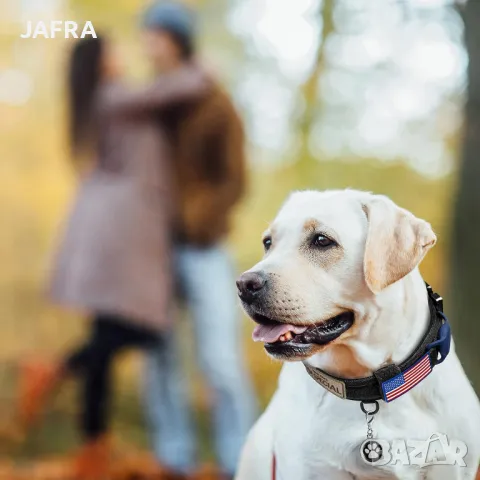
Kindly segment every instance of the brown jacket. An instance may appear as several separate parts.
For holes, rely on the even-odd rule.
[[[176,225],[178,241],[206,247],[218,241],[228,233],[230,215],[233,207],[243,195],[245,184],[245,142],[242,122],[227,94],[215,85],[207,94],[194,101],[187,104],[173,106],[161,112],[160,117],[162,123],[168,132],[173,144],[173,173],[175,178],[178,207]]]
[[[50,291],[53,299],[59,303],[89,311],[120,314],[130,321],[158,329],[165,327],[169,317],[167,313],[170,299],[170,208],[171,202],[170,153],[164,137],[159,134],[158,125],[153,116],[153,111],[179,101],[202,96],[206,90],[206,82],[201,73],[194,68],[186,68],[180,72],[163,77],[148,87],[133,89],[120,85],[108,85],[100,89],[95,110],[98,127],[98,148],[94,170],[81,182],[54,265]]]

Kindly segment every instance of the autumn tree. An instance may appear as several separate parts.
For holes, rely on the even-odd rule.
[[[478,285],[480,269],[480,189],[477,182],[480,178],[480,32],[478,26],[480,22],[480,2],[471,0],[467,3],[462,11],[465,23],[465,43],[469,58],[467,95],[465,109],[465,122],[462,157],[457,196],[455,205],[451,247],[451,271],[450,284],[451,298],[449,297],[451,315],[459,356],[468,375],[478,394],[480,390],[480,349],[478,343],[480,336],[480,324],[478,308]]]

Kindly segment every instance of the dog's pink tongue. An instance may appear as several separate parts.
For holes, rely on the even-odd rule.
[[[253,340],[256,342],[273,343],[279,340],[280,337],[290,331],[296,334],[300,334],[306,331],[308,327],[290,325],[288,324],[281,324],[272,326],[262,325],[257,325],[254,330],[252,336]]]

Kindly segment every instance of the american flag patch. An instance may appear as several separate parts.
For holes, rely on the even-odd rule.
[[[382,383],[383,396],[385,401],[389,402],[399,397],[410,390],[431,373],[432,369],[429,352],[403,373],[399,374],[391,379]]]

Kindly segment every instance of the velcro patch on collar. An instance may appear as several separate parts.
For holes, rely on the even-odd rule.
[[[337,397],[345,399],[346,397],[346,387],[344,382],[331,376],[320,370],[310,366],[309,364],[305,363],[305,366],[309,374],[320,384],[327,390],[337,396]]]
[[[392,401],[406,393],[418,384],[432,372],[430,352],[428,352],[423,356],[413,365],[405,371],[382,383],[383,399],[387,402]]]

